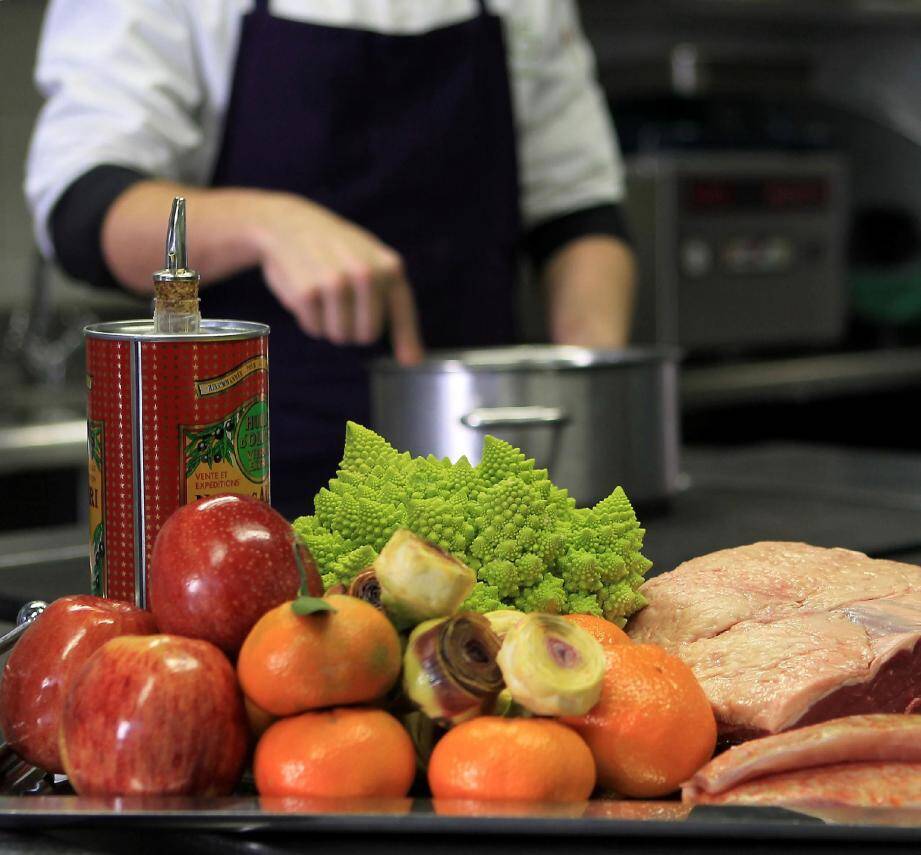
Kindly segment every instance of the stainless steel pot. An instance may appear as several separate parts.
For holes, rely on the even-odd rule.
[[[655,503],[675,493],[679,474],[679,411],[676,355],[664,350],[599,351],[576,347],[537,345],[434,353],[417,367],[405,368],[388,359],[377,361],[372,368],[372,423],[397,449],[455,459],[465,454],[473,464],[480,460],[484,435],[490,433],[517,446],[549,472],[555,483],[568,489],[581,505],[591,505],[621,484],[635,504]]]

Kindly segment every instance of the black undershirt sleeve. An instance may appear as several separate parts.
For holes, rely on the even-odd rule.
[[[127,167],[104,163],[95,167],[74,181],[68,188],[52,210],[49,223],[50,234],[59,264],[69,275],[99,287],[120,287],[104,261],[101,243],[102,224],[107,211],[118,196],[132,185],[149,177],[144,172]],[[607,235],[629,243],[629,234],[620,204],[610,203],[590,207],[559,216],[532,229],[525,237],[525,248],[539,270],[556,251],[571,240],[590,235]]]
[[[528,253],[536,269],[540,270],[550,257],[565,244],[575,239],[592,235],[600,235],[613,237],[630,244],[629,233],[621,206],[615,203],[608,203],[586,208],[559,216],[537,226],[526,235],[525,244]]]
[[[67,189],[53,208],[49,221],[49,231],[58,262],[67,274],[96,286],[115,288],[120,287],[105,263],[102,251],[101,236],[103,221],[107,211],[116,198],[129,187],[149,177],[140,171],[123,166],[104,164],[95,167],[75,180]]]

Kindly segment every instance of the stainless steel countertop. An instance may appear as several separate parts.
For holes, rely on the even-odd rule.
[[[900,348],[794,357],[768,360],[752,360],[705,366],[684,367],[682,374],[682,406],[686,410],[736,404],[793,402],[801,403],[835,397],[893,390],[921,384],[921,348]]]
[[[47,386],[10,382],[5,390],[4,407],[0,417],[0,474],[17,471],[86,466],[86,454],[85,388],[73,383]],[[12,381],[11,377],[0,374],[3,381]]]
[[[86,422],[83,417],[64,420],[56,420],[24,425],[14,425],[0,426],[0,474],[11,471],[36,470],[63,467],[85,466],[87,459],[87,443]]]

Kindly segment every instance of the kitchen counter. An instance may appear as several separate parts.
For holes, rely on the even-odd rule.
[[[684,366],[682,370],[681,389],[682,407],[685,412],[724,406],[802,403],[835,397],[854,396],[918,387],[921,383],[921,348],[885,348],[874,350],[803,355],[772,359],[746,360]]]
[[[57,385],[30,385],[9,379],[5,397],[6,405],[0,417],[0,475],[7,472],[85,466],[86,454],[85,388],[72,383]]]
[[[822,546],[843,546],[878,557],[921,562],[921,454],[784,443],[746,447],[685,449],[683,464],[690,483],[663,514],[641,518],[647,529],[645,553],[654,561],[654,573],[671,569],[683,560],[718,549],[763,540],[799,540]]]

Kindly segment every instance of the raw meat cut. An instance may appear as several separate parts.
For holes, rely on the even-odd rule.
[[[839,763],[819,769],[799,769],[749,781],[723,793],[712,795],[701,793],[693,801],[698,804],[782,805],[789,807],[868,807],[921,808],[921,763],[870,762]]]
[[[628,632],[635,641],[659,643],[691,665],[712,704],[723,740],[738,741],[851,714],[913,712],[921,703],[921,567],[871,558],[857,552],[792,543],[765,542],[721,551],[690,560],[674,570],[649,580],[640,589],[650,603],[628,624]]]
[[[723,793],[755,779],[795,770],[812,769],[817,774],[823,773],[821,767],[847,762],[884,762],[921,763],[921,716],[884,714],[846,717],[746,742],[719,755],[702,768],[683,786],[682,793],[685,801]]]

